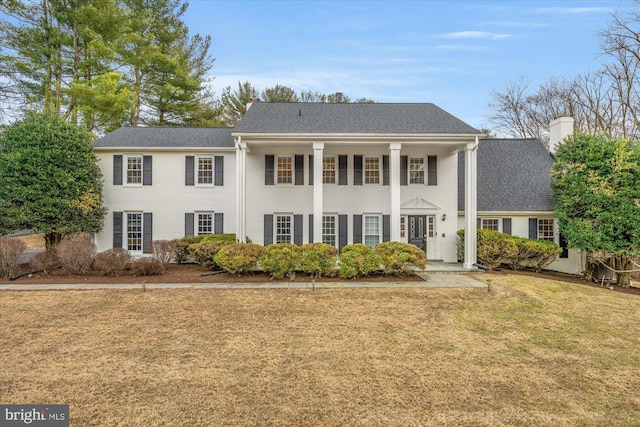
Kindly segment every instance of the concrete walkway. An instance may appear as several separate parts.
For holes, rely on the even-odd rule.
[[[425,274],[420,274],[424,281],[365,282],[350,281],[340,282],[316,282],[314,286],[311,282],[274,282],[252,283],[163,283],[95,284],[0,284],[0,290],[20,290],[24,291],[45,290],[86,290],[109,289],[276,289],[309,289],[314,287],[320,289],[369,288],[487,288],[487,284],[479,280],[481,275],[475,274],[471,275],[461,274]]]

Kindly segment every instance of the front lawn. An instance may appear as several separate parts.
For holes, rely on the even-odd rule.
[[[627,426],[640,424],[640,298],[607,290],[517,275],[492,275],[492,293],[479,289],[349,289],[297,290],[275,289],[246,290],[74,291],[0,292],[0,403],[69,403],[72,426],[107,426],[310,425],[557,426]]]

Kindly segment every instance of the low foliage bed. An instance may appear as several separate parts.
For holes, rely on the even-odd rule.
[[[0,345],[3,349],[0,371],[0,399],[3,403],[64,402],[70,405],[73,425],[296,425],[319,426],[357,425],[492,426],[522,425],[549,426],[630,426],[640,424],[640,348],[636,339],[640,332],[640,298],[583,286],[505,274],[493,276],[492,292],[459,289],[231,290],[98,291],[84,292],[5,292],[0,299]]]

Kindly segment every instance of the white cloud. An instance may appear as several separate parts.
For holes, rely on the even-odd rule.
[[[513,38],[514,36],[510,34],[505,34],[488,32],[480,31],[462,31],[458,32],[454,32],[442,34],[437,37],[449,39],[483,39],[498,40],[502,39]]]
[[[545,8],[537,8],[533,10],[535,13],[552,14],[560,15],[573,14],[603,13],[609,13],[613,8],[601,7],[547,7]]]

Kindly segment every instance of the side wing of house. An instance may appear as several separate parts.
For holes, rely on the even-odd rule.
[[[108,211],[102,232],[96,235],[95,242],[99,251],[111,248],[125,248],[134,254],[149,253],[149,243],[153,240],[168,240],[185,236],[210,233],[233,233],[235,225],[235,151],[229,129],[219,128],[168,128],[124,127],[95,142],[95,150],[103,175],[103,198]]]
[[[580,250],[567,249],[567,243],[559,230],[557,220],[553,217],[554,202],[550,186],[550,176],[553,160],[546,148],[536,139],[480,139],[478,151],[478,199],[477,228],[494,230],[515,236],[552,241],[564,248],[559,258],[547,267],[548,269],[571,274],[581,274],[584,267],[584,256]],[[459,213],[458,226],[463,229],[464,189],[459,175],[459,186],[458,205]],[[459,156],[459,167],[463,167],[465,159]]]

